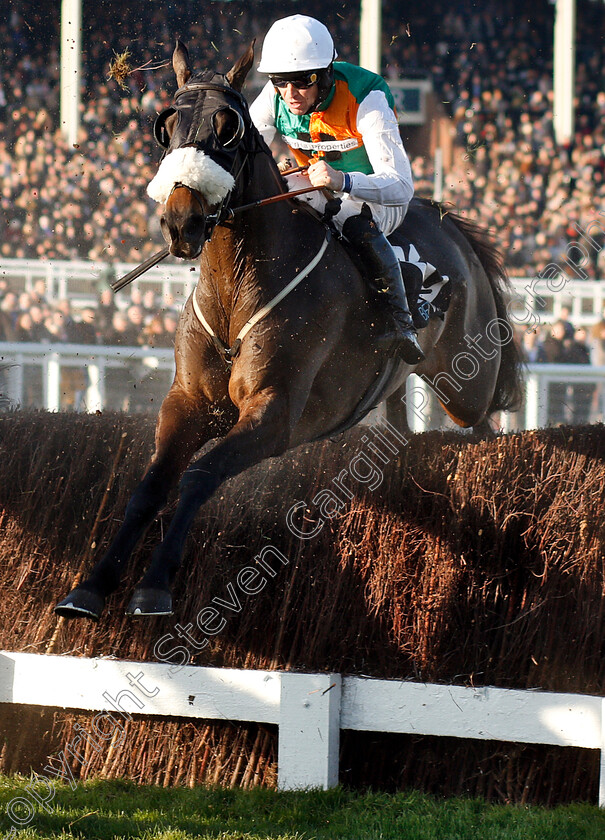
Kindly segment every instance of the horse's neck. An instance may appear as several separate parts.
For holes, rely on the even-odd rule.
[[[248,317],[269,297],[273,296],[295,275],[301,249],[310,237],[314,222],[306,213],[292,213],[292,201],[282,200],[263,207],[257,207],[238,214],[228,224],[215,229],[211,241],[206,244],[202,258],[202,282],[205,287],[210,286],[224,313],[229,319],[235,306],[249,310]],[[261,154],[255,162],[253,177],[240,199],[239,204],[243,206],[283,192],[283,183],[275,166]]]
[[[242,205],[247,203],[285,192],[284,182],[272,157],[267,153],[260,152],[255,156],[252,166],[252,178],[246,189],[242,198]]]

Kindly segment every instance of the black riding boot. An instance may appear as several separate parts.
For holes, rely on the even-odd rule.
[[[408,305],[399,262],[385,235],[378,229],[370,214],[363,213],[347,219],[343,225],[342,232],[357,253],[370,277],[387,299],[394,328],[382,340],[396,345],[396,351],[406,363],[413,365],[419,364],[425,357],[417,339],[417,334]]]

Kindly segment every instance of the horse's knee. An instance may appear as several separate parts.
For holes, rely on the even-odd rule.
[[[145,519],[150,515],[154,515],[160,507],[164,505],[167,499],[169,483],[163,480],[151,469],[136,488],[129,501],[126,508],[125,515],[127,519]]]
[[[220,479],[216,471],[199,466],[194,463],[184,473],[179,483],[179,495],[181,499],[199,503],[200,504],[208,498],[220,484]]]

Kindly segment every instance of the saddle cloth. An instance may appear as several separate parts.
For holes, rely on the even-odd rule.
[[[451,301],[451,280],[447,275],[443,275],[429,262],[423,259],[414,245],[396,234],[388,238],[401,265],[402,274],[410,308],[416,328],[420,329],[428,324],[430,317],[435,316],[443,319]]]

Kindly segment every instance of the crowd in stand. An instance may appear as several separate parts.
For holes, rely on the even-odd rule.
[[[255,3],[154,4],[141,0],[119,5],[113,0],[83,0],[83,48],[82,125],[77,147],[69,148],[59,128],[59,5],[22,0],[0,22],[0,226],[0,265],[3,258],[121,260],[137,263],[159,248],[159,207],[146,196],[146,187],[156,171],[160,153],[151,136],[155,114],[168,105],[176,87],[171,67],[165,65],[177,36],[188,44],[194,63],[226,70],[254,37],[258,46],[271,22],[292,10],[314,15],[326,23],[334,35],[340,59],[358,61],[359,4],[307,2],[302,6],[269,0]],[[546,266],[560,260],[585,229],[600,219],[581,271],[590,279],[605,279],[605,218],[597,214],[605,205],[605,74],[602,3],[578,0],[576,135],[566,147],[557,145],[553,131],[552,52],[554,7],[548,0],[474,3],[437,0],[426,8],[393,1],[383,7],[383,71],[386,78],[425,76],[432,80],[436,98],[450,117],[457,155],[445,178],[444,199],[457,211],[488,226],[496,235],[511,275],[536,276]],[[0,280],[0,340],[43,341],[171,346],[177,319],[172,308],[134,290],[128,306],[116,309],[110,292],[100,293],[97,305],[73,313],[70,301],[48,301],[43,288],[18,295]],[[529,361],[584,359],[601,364],[605,357],[605,323],[588,335],[565,336],[566,346],[556,344],[558,325],[542,329],[543,335],[525,332],[522,339]],[[433,164],[427,155],[412,159],[418,195],[433,194]],[[127,77],[125,90],[108,77],[110,59],[128,48],[134,72]],[[252,72],[248,92],[260,84],[260,76]]]
[[[532,328],[518,328],[517,337],[524,361],[529,364],[578,365],[605,366],[605,310],[601,320],[592,327],[581,325],[574,326],[570,320],[569,308],[563,307],[559,318],[551,324],[537,325]],[[598,419],[602,421],[605,417],[605,392],[602,386],[597,387],[593,382],[579,383],[555,382],[548,386],[547,410],[548,420],[551,424],[566,422],[582,424]]]
[[[46,297],[45,281],[39,280],[29,292],[15,293],[5,279],[0,279],[0,341],[20,342],[64,343],[159,348],[173,347],[178,317],[178,313],[173,305],[166,306],[153,291],[141,292],[136,286],[131,289],[129,299],[118,307],[112,290],[108,287],[101,291],[95,304],[88,304],[76,309],[70,299],[50,301]]]
[[[496,233],[511,275],[533,276],[558,259],[579,236],[576,224],[585,230],[605,204],[605,45],[600,35],[603,29],[603,7],[595,3],[578,4],[576,131],[572,143],[558,146],[553,133],[553,71],[552,52],[554,9],[551,3],[535,3],[530,7],[507,3],[506,19],[502,17],[503,5],[494,1],[473,5],[471,13],[466,4],[451,4],[436,27],[433,5],[423,19],[422,12],[415,16],[414,29],[420,37],[412,41],[401,29],[386,54],[394,77],[427,67],[439,98],[451,115],[456,144],[461,153],[446,176],[444,196],[463,215],[487,225]],[[599,232],[600,250],[592,250],[583,270],[587,279],[605,278],[605,237]],[[432,162],[425,157],[413,160],[417,186],[432,189]]]
[[[158,208],[144,192],[157,167],[160,154],[151,137],[154,114],[167,105],[176,85],[169,65],[150,70],[169,59],[176,36],[188,42],[195,64],[227,68],[253,37],[259,43],[272,20],[284,14],[283,2],[157,5],[139,0],[118,7],[114,0],[83,1],[83,95],[81,136],[76,148],[68,148],[59,129],[59,5],[23,0],[0,24],[0,45],[4,59],[0,76],[0,220],[5,231],[0,241],[0,257],[110,259],[139,262],[161,243]],[[450,115],[459,153],[446,177],[444,199],[457,210],[488,225],[498,236],[511,274],[533,276],[558,257],[578,234],[575,223],[587,227],[605,202],[605,75],[602,3],[578,1],[577,130],[570,145],[557,147],[552,130],[552,48],[554,8],[547,0],[539,0],[529,8],[523,2],[448,3],[438,0],[425,9],[394,2],[383,5],[383,72],[388,79],[422,74],[432,79],[437,99]],[[358,60],[358,7],[308,0],[301,11],[318,16],[332,29],[341,60]],[[129,48],[131,66],[144,68],[128,75],[125,90],[107,76],[111,58]],[[413,160],[418,194],[432,192],[432,161],[424,156]],[[603,247],[584,268],[588,277],[605,277],[605,251]],[[253,71],[249,90],[261,81]]]

